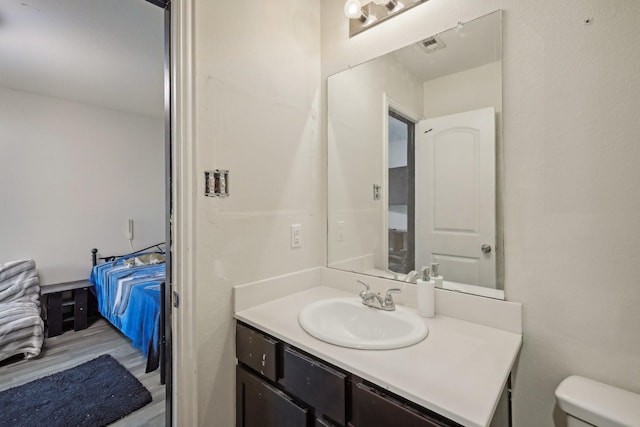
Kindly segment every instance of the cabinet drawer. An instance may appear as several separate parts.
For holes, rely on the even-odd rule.
[[[304,355],[287,346],[284,350],[283,365],[283,377],[280,381],[285,390],[303,401],[315,409],[315,414],[319,419],[323,414],[343,426],[346,421],[346,398],[347,376],[336,370]]]
[[[299,406],[292,401],[287,395],[238,365],[236,371],[236,397],[237,401],[236,408],[236,427],[307,427],[310,416],[307,409]]]
[[[279,345],[277,341],[243,325],[238,323],[236,326],[236,355],[239,361],[272,381],[276,381],[278,372],[277,349]]]
[[[339,425],[324,419],[316,418],[314,422],[314,427],[335,427]]]
[[[354,382],[352,388],[352,405],[353,403],[352,423],[353,427],[368,427],[372,426],[381,427],[395,427],[399,426],[408,427],[440,427],[459,426],[458,424],[449,420],[432,418],[420,413],[397,400],[385,395],[371,387],[361,382]]]

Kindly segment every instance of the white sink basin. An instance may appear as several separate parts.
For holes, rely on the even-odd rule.
[[[421,341],[428,335],[428,328],[423,319],[402,307],[396,306],[395,311],[385,311],[365,306],[361,302],[361,298],[333,298],[321,300],[307,305],[300,311],[298,318],[301,327],[312,336],[323,341],[340,346],[359,349],[391,349],[409,346]]]

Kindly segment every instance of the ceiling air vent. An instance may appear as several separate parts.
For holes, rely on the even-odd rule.
[[[446,46],[442,40],[439,37],[435,36],[434,37],[430,37],[419,42],[420,47],[428,53],[445,48]]]

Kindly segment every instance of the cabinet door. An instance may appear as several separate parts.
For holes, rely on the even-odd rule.
[[[289,347],[285,347],[283,359],[283,377],[280,381],[286,391],[314,408],[316,417],[326,416],[340,425],[344,425],[346,421],[346,401],[347,375],[338,371],[318,361],[300,353]]]
[[[236,427],[307,427],[309,417],[308,410],[297,405],[285,394],[237,365],[236,372]]]
[[[83,330],[87,328],[88,291],[87,288],[81,288],[73,291],[74,297],[74,330],[76,331]]]
[[[236,354],[239,361],[264,376],[273,381],[277,381],[278,369],[277,357],[278,351],[278,343],[274,340],[260,333],[241,324],[237,324],[236,329]]]
[[[382,394],[374,389],[360,382],[355,382],[352,388],[353,418],[351,424],[354,427],[369,427],[373,426],[380,427],[432,427],[455,426],[458,424],[451,422],[451,424],[444,421],[430,419],[426,416],[403,404]]]

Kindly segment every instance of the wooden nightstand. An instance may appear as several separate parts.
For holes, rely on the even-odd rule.
[[[64,330],[73,328],[75,331],[86,329],[88,325],[87,321],[88,305],[88,289],[94,285],[86,279],[81,281],[69,282],[52,285],[41,286],[41,295],[47,295],[47,311],[48,337],[53,337],[62,334]]]

